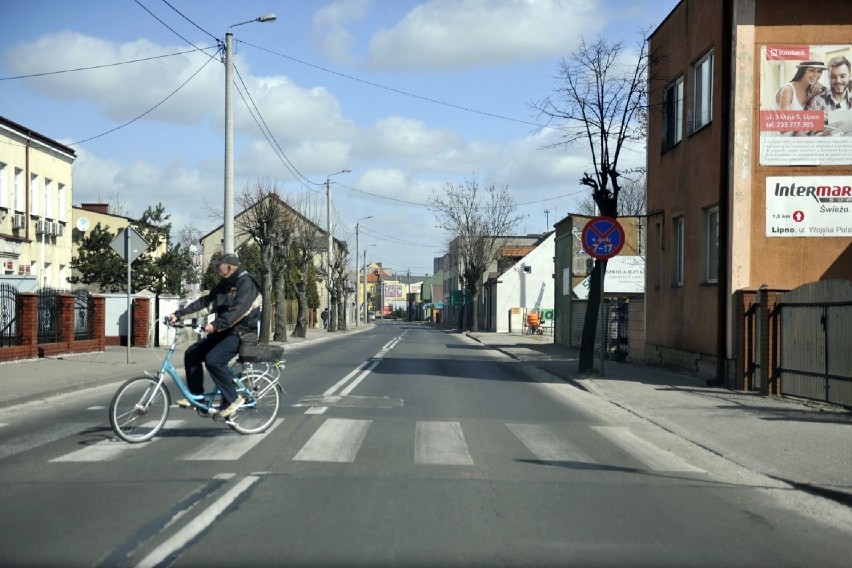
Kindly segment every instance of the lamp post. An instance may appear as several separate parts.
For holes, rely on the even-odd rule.
[[[331,193],[330,189],[331,185],[330,177],[343,173],[350,173],[351,169],[344,169],[327,176],[326,185],[327,211],[327,256],[326,277],[327,299],[327,307],[329,311],[329,317],[331,317],[331,296],[330,292],[331,282],[332,254],[332,246],[331,217]],[[331,330],[333,326],[329,325],[327,329]]]
[[[234,27],[252,22],[271,22],[276,20],[276,15],[272,13],[250,20],[230,25],[225,37],[225,169],[224,192],[224,224],[223,253],[234,253],[234,219],[233,204],[234,200],[233,181],[233,68],[232,53],[233,35],[230,30]]]
[[[371,215],[360,219],[356,223],[356,246],[355,250],[356,270],[355,274],[356,276],[356,317],[355,324],[358,328],[361,316],[361,305],[360,301],[361,287],[358,251],[360,250],[359,243],[359,222],[374,217]],[[366,279],[363,284],[366,288]]]

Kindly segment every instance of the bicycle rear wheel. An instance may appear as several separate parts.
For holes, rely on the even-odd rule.
[[[263,432],[271,425],[277,416],[280,404],[280,395],[276,382],[265,376],[243,377],[244,384],[251,385],[250,390],[253,396],[255,404],[250,401],[233,414],[227,423],[234,430],[242,434],[250,434]]]
[[[164,425],[167,418],[170,401],[168,392],[158,380],[150,377],[138,377],[129,380],[122,385],[115,394],[111,402],[109,412],[110,423],[114,431],[119,438],[130,443],[142,442],[148,440],[158,433]]]

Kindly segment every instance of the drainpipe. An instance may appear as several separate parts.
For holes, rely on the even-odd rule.
[[[722,95],[721,113],[720,158],[719,223],[717,297],[717,352],[716,378],[709,383],[721,385],[726,383],[727,375],[727,339],[731,324],[728,317],[730,299],[729,288],[730,284],[729,273],[729,245],[731,174],[731,159],[733,155],[730,132],[733,127],[731,116],[734,101],[732,73],[734,68],[732,60],[732,44],[735,38],[733,26],[733,0],[722,0],[722,37],[720,67],[720,91]]]

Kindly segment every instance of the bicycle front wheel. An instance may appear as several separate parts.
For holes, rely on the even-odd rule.
[[[110,404],[109,415],[111,426],[118,437],[123,440],[132,443],[142,442],[148,440],[157,434],[163,427],[167,419],[170,401],[168,392],[158,380],[150,377],[138,377],[129,380],[122,385],[115,394]]]
[[[254,400],[248,400],[228,421],[229,427],[242,434],[251,434],[263,432],[271,425],[277,416],[280,404],[280,396],[276,382],[265,376],[244,377],[244,384],[251,385],[250,391]]]

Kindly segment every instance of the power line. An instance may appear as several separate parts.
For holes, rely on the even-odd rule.
[[[143,113],[127,122],[100,134],[78,141],[69,143],[68,146],[72,146],[79,145],[92,140],[99,138],[123,128],[142,118],[150,113],[167,101],[185,86],[203,70],[214,58],[209,59],[194,73],[176,89],[155,105]]]
[[[564,130],[564,128],[550,125],[544,125],[478,110],[416,94],[362,79],[307,62],[294,57],[252,44],[242,40],[236,40],[252,47],[306,66],[353,81],[413,98],[467,112],[507,121],[533,126],[538,129],[545,128],[551,128],[557,130]]]
[[[5,77],[0,77],[0,81],[23,79],[82,71],[94,70],[104,68],[149,61],[157,59],[192,53],[199,50],[198,49],[184,51],[168,54],[154,56],[132,60],[77,68],[37,73]],[[215,48],[211,47],[200,49],[203,52]]]

